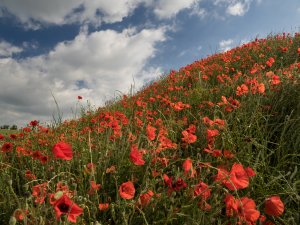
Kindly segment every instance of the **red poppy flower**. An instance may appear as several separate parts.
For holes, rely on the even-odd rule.
[[[4,136],[3,136],[0,132],[0,140],[2,140],[6,137]]]
[[[211,195],[211,192],[207,184],[201,181],[195,186],[194,191],[194,196],[201,196],[202,201],[203,200],[207,200]]]
[[[185,174],[189,172],[192,168],[192,160],[189,158],[188,158],[183,162],[183,166],[182,164]]]
[[[245,84],[241,84],[243,85],[237,87],[236,94],[238,96],[244,95],[248,94],[249,89],[248,88]]]
[[[265,93],[265,87],[264,83],[260,83],[257,87],[258,94],[259,93]]]
[[[33,192],[32,193],[32,197],[33,195],[36,199],[35,198],[35,203],[41,204],[43,203],[45,198],[46,198],[47,192],[47,187],[48,183],[46,181],[45,183],[39,184],[32,187]]]
[[[248,176],[251,177],[255,176],[256,174],[254,170],[250,167],[246,167],[248,168],[245,168],[245,170]]]
[[[77,96],[77,99],[80,100],[82,99],[82,96]]]
[[[211,144],[214,142],[215,138],[215,137],[219,135],[219,130],[215,129],[207,129],[206,134],[206,138],[208,143]]]
[[[109,203],[100,203],[99,206],[99,210],[102,211],[106,211],[109,207]]]
[[[190,144],[194,143],[195,141],[196,143],[197,137],[197,136],[191,133],[186,130],[185,130],[183,131],[182,132],[183,137],[182,139],[185,143]]]
[[[119,191],[119,193],[121,197],[121,198],[126,199],[130,199],[134,198],[135,193],[135,189],[133,183],[130,181],[124,183],[120,186]]]
[[[11,152],[13,148],[13,144],[9,142],[7,142],[3,144],[1,148],[1,151],[4,152]]]
[[[181,178],[179,177],[175,183],[173,183],[173,178],[171,177],[169,177],[165,174],[163,174],[163,178],[165,182],[165,184],[169,187],[167,192],[169,193],[167,194],[171,194],[174,191],[180,191],[182,189],[186,188],[187,186],[186,182]]]
[[[139,204],[143,207],[149,204],[151,200],[151,199],[154,194],[150,189],[149,191],[145,193],[140,195],[139,200]]]
[[[228,194],[225,198],[226,211],[226,214],[229,218],[230,217],[234,216],[237,213],[238,209],[237,200],[230,194]]]
[[[155,130],[156,132],[156,128],[151,126],[149,123],[146,128],[146,130],[147,136],[150,141],[153,141],[155,139],[156,135]]]
[[[72,148],[68,143],[63,142],[59,142],[53,146],[52,151],[55,157],[58,158],[65,160],[71,160],[73,155]]]
[[[131,162],[132,162],[136,165],[141,166],[139,165],[144,165],[145,163],[145,162],[142,157],[143,157],[143,154],[138,150],[137,145],[135,145],[135,144],[131,146],[130,158]]]
[[[92,195],[96,193],[101,187],[101,185],[96,183],[95,181],[90,181],[90,186],[91,184],[90,190],[88,192],[89,195]]]
[[[32,120],[34,121],[31,121],[29,125],[33,127],[37,126],[39,122],[36,120]]]
[[[67,215],[67,219],[71,222],[76,223],[77,216],[81,215],[83,213],[83,209],[81,208],[75,203],[65,194],[55,202],[53,206],[56,213],[56,217],[58,221],[63,213]]]
[[[234,163],[234,164],[232,167],[230,172],[229,172],[225,169],[221,167],[218,167],[218,172],[217,176],[215,180],[217,181],[221,181],[229,190],[237,190],[246,188],[249,184],[249,176],[246,171],[241,164],[238,164]]]
[[[281,200],[279,196],[273,196],[267,199],[266,198],[265,205],[265,213],[271,216],[273,216],[277,217],[281,215],[284,211],[284,204]]]
[[[239,219],[239,224],[255,224],[256,220],[258,220],[260,213],[256,208],[256,204],[255,204],[254,200],[251,199],[247,197],[243,197],[240,199],[235,199],[233,195],[228,194],[225,199],[226,209],[226,215],[229,217],[238,217]]]
[[[243,189],[249,186],[249,177],[247,173],[241,164],[236,164],[235,162],[230,172],[230,179],[229,181],[225,181],[224,183],[227,188],[231,190],[239,189]]]
[[[260,215],[260,213],[257,209],[256,211],[256,205],[253,199],[251,199],[247,197],[243,197],[240,201],[238,200],[239,205],[238,210],[238,215],[241,221],[245,222],[248,224],[255,224],[255,223],[258,219]]]

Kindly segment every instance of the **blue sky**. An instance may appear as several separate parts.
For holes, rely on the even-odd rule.
[[[126,94],[134,83],[136,91],[145,83],[167,73],[172,69],[176,70],[194,61],[215,53],[225,51],[242,43],[250,41],[257,37],[263,38],[270,34],[300,32],[300,0],[134,0],[71,0],[0,0],[0,126],[5,124],[23,126],[35,119],[48,123],[57,112],[54,96],[65,119],[74,117],[80,106],[88,103],[95,108],[102,105],[106,101],[122,93]],[[78,105],[77,96],[83,96],[83,100]]]

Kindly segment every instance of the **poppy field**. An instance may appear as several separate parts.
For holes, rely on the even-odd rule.
[[[147,85],[135,94],[122,95],[106,106],[93,110],[82,108],[81,117],[48,127],[35,120],[29,122],[28,126],[12,134],[0,134],[0,224],[54,224],[80,224],[169,225],[244,224],[248,225],[297,224],[300,220],[300,124],[300,34],[283,34],[271,35],[263,39],[257,39],[226,52],[212,55],[170,73]],[[85,100],[83,96],[77,96],[79,103]]]

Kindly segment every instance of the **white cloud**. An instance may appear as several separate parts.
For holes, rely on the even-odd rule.
[[[233,16],[242,16],[244,15],[249,11],[250,7],[250,6],[254,0],[214,0],[213,4],[216,6],[224,8],[227,14]],[[261,0],[256,0],[257,4],[261,4]]]
[[[238,2],[232,5],[229,5],[226,11],[229,14],[235,16],[243,16],[248,10],[246,5],[240,2]]]
[[[5,41],[1,41],[0,44],[0,58],[9,57],[10,57],[14,54],[19,53],[23,51],[23,49],[12,45],[9,43]]]
[[[70,110],[75,104],[77,95],[81,95],[92,103],[98,106],[105,100],[112,98],[118,90],[126,94],[133,82],[133,76],[137,88],[143,85],[144,81],[149,81],[159,75],[159,68],[146,68],[146,64],[150,58],[154,56],[157,50],[156,44],[162,42],[167,38],[165,36],[166,28],[159,28],[155,29],[145,29],[138,32],[134,29],[126,29],[121,32],[117,32],[112,30],[100,31],[89,34],[82,32],[72,41],[59,43],[49,54],[20,60],[15,60],[11,58],[0,59],[0,125],[6,122],[17,121],[18,125],[28,122],[33,119],[40,119],[44,121],[50,118],[56,108],[51,93],[52,92],[65,116],[69,115]]]
[[[223,52],[224,52],[232,48],[233,42],[234,42],[233,39],[226,39],[228,40],[223,40],[219,42],[219,50]]]
[[[50,0],[29,0],[25,1],[13,0],[2,0],[0,3],[0,7],[6,8],[9,12],[18,17],[21,22],[28,25],[31,28],[40,28],[34,21],[45,23],[57,24],[58,25],[75,22],[91,22],[98,25],[102,22],[107,22],[109,23],[122,21],[122,19],[130,14],[143,0],[103,0],[92,1],[90,0]]]
[[[0,17],[4,15],[1,10],[5,9],[10,13],[14,15],[29,29],[39,29],[44,24],[54,24],[59,25],[77,22],[81,24],[87,23],[91,23],[98,26],[103,22],[110,23],[119,22],[132,13],[139,5],[143,4],[150,9],[161,19],[169,19],[173,17],[182,10],[187,9],[193,9],[194,13],[197,11],[198,16],[203,16],[205,12],[203,9],[200,9],[198,3],[202,0],[122,0],[99,0],[95,1],[87,0],[29,0],[25,1],[13,0],[2,0],[0,3]]]
[[[186,9],[190,9],[196,6],[200,1],[201,0],[183,0],[185,1],[179,0],[154,0],[152,4],[153,4],[154,11],[156,15],[160,18],[169,18],[173,17],[179,12],[182,10]]]

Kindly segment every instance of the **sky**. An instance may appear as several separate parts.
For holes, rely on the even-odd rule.
[[[300,32],[300,0],[135,0],[14,0],[0,0],[0,126],[5,124],[23,127],[33,120],[39,120],[42,125],[62,117],[62,119],[77,118],[82,108],[93,109],[103,106],[105,102],[131,92],[136,92],[144,85],[166,74],[171,70],[178,70],[186,65],[216,53],[225,51],[249,41],[284,32],[291,33]],[[83,100],[78,100],[76,96],[82,96]]]

